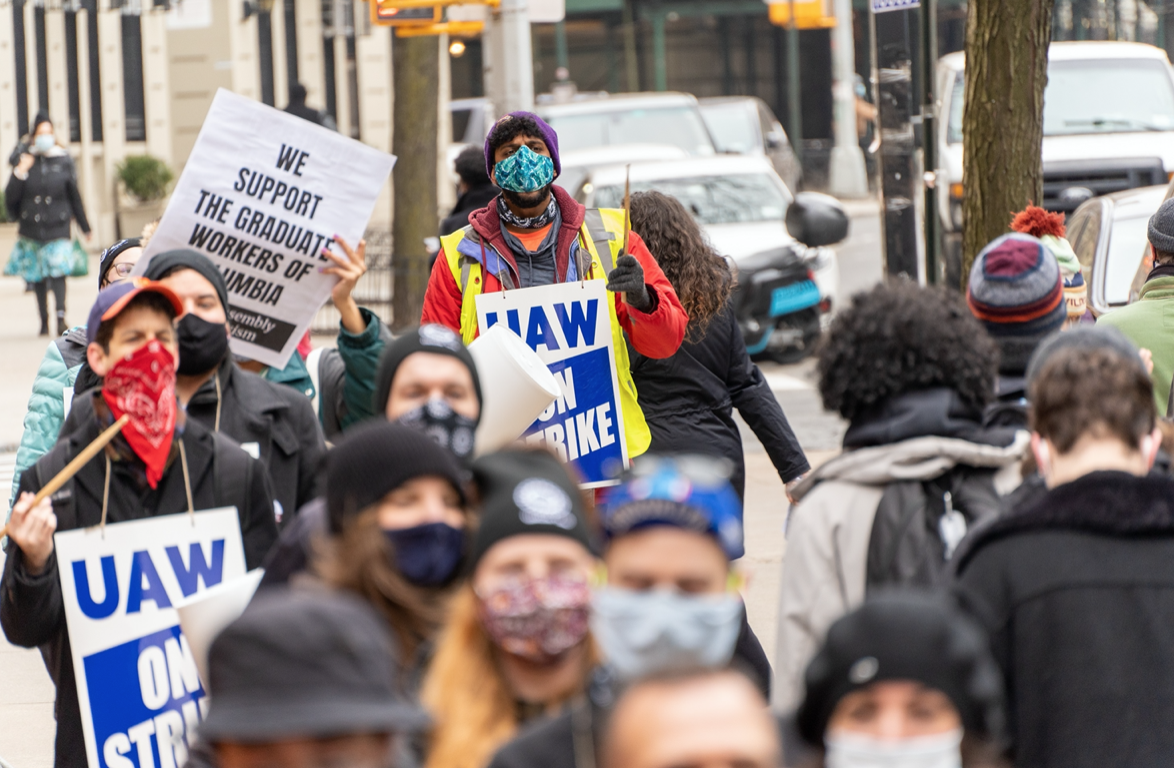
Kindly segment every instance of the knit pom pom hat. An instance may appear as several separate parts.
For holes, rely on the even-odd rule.
[[[1060,270],[1057,260],[1050,250],[1036,237],[1012,232],[993,241],[976,257],[969,279],[967,301],[970,310],[982,323],[1001,349],[1000,374],[1022,376],[1032,353],[1044,337],[1061,327],[1067,318]]]
[[[1083,317],[1087,308],[1087,291],[1080,264],[1070,242],[1065,238],[1066,231],[1063,214],[1050,212],[1038,206],[1030,205],[1014,216],[1010,226],[1012,231],[1033,236],[1040,239],[1055,256],[1059,264],[1063,280],[1063,289],[1068,319],[1073,321]]]

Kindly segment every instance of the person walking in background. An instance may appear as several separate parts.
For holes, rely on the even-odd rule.
[[[1141,289],[1139,300],[1099,317],[1097,323],[1117,328],[1139,347],[1151,351],[1153,364],[1153,396],[1158,416],[1168,416],[1167,407],[1171,393],[1171,382],[1174,375],[1174,335],[1169,330],[1174,327],[1174,200],[1165,200],[1148,222],[1148,238],[1153,252],[1154,266]]]
[[[956,587],[963,604],[991,634],[991,648],[1004,674],[1015,763],[1026,768],[1088,768],[1168,765],[1174,752],[1174,733],[1167,726],[1174,718],[1174,645],[1169,620],[1174,610],[1174,478],[1151,470],[1162,439],[1156,422],[1151,380],[1136,349],[1123,353],[1113,347],[1091,348],[1054,344],[1031,383],[1032,449],[1048,494],[976,531],[955,557]]]
[[[283,111],[336,132],[337,126],[332,116],[325,112],[312,108],[306,104],[308,92],[305,86],[298,82],[292,82],[289,87],[289,102]]]
[[[982,324],[999,349],[999,370],[994,401],[984,413],[984,423],[990,426],[1027,427],[1026,371],[1032,355],[1044,337],[1061,329],[1068,318],[1061,269],[1058,261],[1044,243],[1030,235],[1013,233],[999,237],[987,245],[976,258],[969,277],[966,299],[970,311]]]
[[[19,155],[5,189],[5,201],[9,218],[19,222],[19,238],[3,274],[20,276],[34,288],[41,320],[40,335],[49,336],[48,292],[52,291],[55,303],[57,335],[64,335],[68,329],[65,318],[65,278],[72,273],[75,256],[70,234],[71,220],[75,220],[88,241],[92,239],[91,230],[78,189],[74,163],[64,148],[57,143],[52,124],[46,112],[39,112],[34,120],[30,144],[22,144],[14,155]]]
[[[835,318],[819,357],[819,389],[824,405],[850,422],[843,439],[844,453],[818,468],[794,490],[800,502],[791,511],[782,573],[774,703],[781,712],[793,708],[801,693],[802,672],[830,623],[862,602],[871,590],[888,585],[936,586],[948,582],[948,561],[967,530],[1002,511],[1002,496],[1019,485],[1019,463],[1030,439],[1026,430],[984,428],[981,423],[984,406],[991,400],[997,369],[997,348],[955,294],[898,280],[858,295]]]
[[[735,281],[725,260],[710,246],[693,217],[677,199],[656,191],[632,194],[630,211],[632,231],[639,233],[674,288],[689,319],[684,340],[677,352],[668,358],[654,359],[636,352],[631,359],[632,374],[652,437],[649,450],[654,453],[707,453],[729,459],[734,469],[730,481],[741,499],[745,494],[745,467],[741,434],[732,416],[735,407],[763,445],[785,486],[791,487],[811,469],[809,463],[778,402],[758,367],[749,358],[729,297]]]
[[[885,590],[832,624],[821,647],[805,670],[805,695],[795,715],[785,715],[787,765],[797,768],[995,768],[1006,764],[1000,756],[1005,720],[1002,675],[988,648],[988,635],[944,595],[914,590]]]
[[[482,500],[480,524],[468,555],[469,582],[458,590],[423,685],[422,700],[435,721],[426,768],[483,768],[495,750],[514,735],[520,725],[554,714],[583,691],[598,657],[588,630],[590,595],[589,577],[598,564],[591,550],[583,497],[562,462],[542,449],[510,449],[480,458],[474,466],[475,483]]]
[[[439,236],[443,237],[469,224],[469,216],[473,211],[486,207],[500,191],[490,179],[485,167],[485,159],[483,151],[475,146],[469,146],[462,150],[455,160],[455,170],[460,180],[457,190],[459,196],[449,216],[443,219],[440,226]]]

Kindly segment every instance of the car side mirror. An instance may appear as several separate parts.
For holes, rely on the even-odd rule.
[[[794,202],[788,207],[785,220],[786,227],[791,236],[808,247],[818,247],[830,245],[840,242],[847,237],[849,230],[849,216],[838,200],[826,194],[811,192],[801,192],[796,194]]]
[[[765,143],[768,150],[776,150],[784,146],[786,142],[784,138],[781,134],[774,132],[766,134]]]

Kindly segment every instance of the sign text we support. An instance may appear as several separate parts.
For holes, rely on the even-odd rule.
[[[612,484],[619,471],[627,466],[627,454],[611,330],[609,304],[603,280],[594,280],[484,294],[477,297],[478,322],[483,331],[502,321],[542,358],[558,381],[562,393],[522,436],[527,442],[547,444],[580,472],[585,488]]]
[[[245,562],[237,511],[229,508],[191,514],[176,514],[91,528],[67,531],[55,535],[55,547],[90,768],[180,768],[184,763],[196,728],[205,715],[207,703],[192,652],[180,628],[174,605],[214,585],[245,575]]]

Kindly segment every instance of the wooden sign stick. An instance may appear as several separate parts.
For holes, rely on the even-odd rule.
[[[624,217],[623,246],[622,255],[628,255],[630,224],[630,164],[626,166],[626,172],[625,189],[623,205]]]
[[[125,414],[105,430],[70,462],[37,493],[30,508],[34,507],[57,491],[69,480],[116,436],[129,420],[129,414]],[[8,526],[4,526],[0,531],[0,539],[7,534]]]

